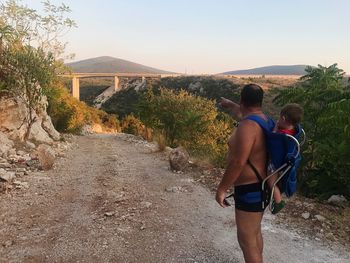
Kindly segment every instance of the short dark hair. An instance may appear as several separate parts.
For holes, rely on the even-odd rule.
[[[244,86],[241,92],[241,102],[244,106],[248,107],[252,107],[256,106],[257,107],[261,107],[262,105],[263,98],[264,92],[262,88],[259,85],[255,84],[248,84]]]
[[[291,104],[287,104],[281,109],[281,113],[279,113],[287,119],[285,120],[295,126],[301,122],[303,115],[304,112],[302,107],[298,104],[294,103],[289,103]]]

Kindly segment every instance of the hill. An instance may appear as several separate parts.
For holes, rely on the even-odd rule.
[[[305,69],[308,65],[271,65],[273,66],[268,66],[250,69],[230,71],[222,73],[222,74],[227,75],[304,75],[305,73]]]
[[[98,57],[65,64],[73,70],[73,72],[80,73],[140,73],[161,74],[170,74],[174,72],[171,72],[154,68],[132,62],[125,60],[117,58],[106,56]]]

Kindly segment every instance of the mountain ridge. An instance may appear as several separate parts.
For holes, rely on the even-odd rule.
[[[65,65],[69,67],[76,73],[139,73],[160,74],[170,74],[175,73],[168,71],[159,69],[147,66],[133,62],[122,59],[109,56],[99,56],[101,57],[90,58],[73,62],[68,63]]]
[[[221,73],[221,74],[226,75],[302,75],[306,74],[305,69],[308,65],[304,65],[300,64],[298,65],[275,65],[260,67],[248,69],[241,70],[237,70],[229,71]]]

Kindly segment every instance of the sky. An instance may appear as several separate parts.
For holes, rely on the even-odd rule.
[[[101,56],[111,56],[157,68],[182,73],[197,74],[218,73],[227,71],[271,65],[287,65],[302,64],[315,65],[320,64],[328,66],[336,62],[345,72],[350,73],[350,0],[344,0],[226,0],[113,0],[50,0],[56,4],[64,2],[73,10],[69,17],[74,19],[78,26],[63,37],[68,42],[67,53],[75,53],[74,61]],[[22,2],[35,9],[40,9],[40,0],[23,0]]]

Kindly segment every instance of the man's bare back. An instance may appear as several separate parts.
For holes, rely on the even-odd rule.
[[[266,146],[264,133],[257,123],[250,120],[243,120],[240,125],[244,125],[247,126],[244,131],[251,133],[251,136],[254,136],[253,140],[254,140],[249,157],[248,158],[258,171],[260,175],[264,178],[266,177]],[[243,168],[241,173],[237,179],[234,183],[235,186],[258,182],[258,180],[254,172],[248,163],[246,163]],[[238,132],[239,133],[240,126],[236,130],[231,136],[228,143],[229,147],[228,159],[232,159],[235,154],[235,150],[237,150],[242,142],[241,142],[239,137],[234,135]],[[259,114],[260,117],[265,118],[265,115]]]

